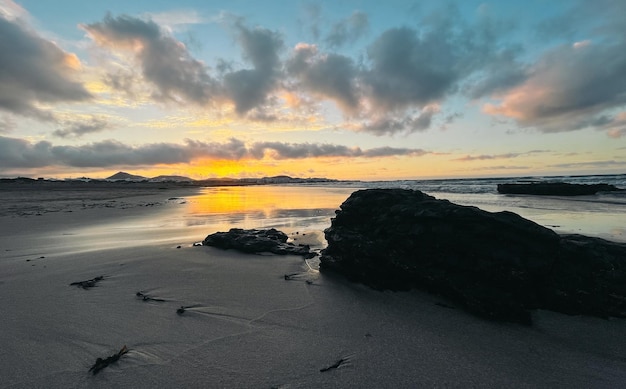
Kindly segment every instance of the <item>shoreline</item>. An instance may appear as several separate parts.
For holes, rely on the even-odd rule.
[[[71,212],[56,211],[36,215],[0,217],[0,337],[0,387],[22,388],[35,387],[251,387],[409,387],[464,386],[487,387],[618,387],[626,383],[626,320],[559,315],[548,311],[533,311],[533,327],[490,322],[465,313],[441,297],[417,291],[403,292],[376,291],[333,274],[321,274],[296,256],[250,255],[203,246],[193,248],[191,235],[174,235],[162,220],[180,219],[184,198],[199,193],[187,187],[126,197],[111,192],[93,203],[130,204],[129,208],[103,207],[81,208],[82,204],[66,196]],[[125,345],[130,351],[94,376],[89,370],[96,360],[117,353]],[[103,277],[89,290],[70,284]],[[193,239],[202,241],[208,230]],[[192,231],[204,231],[208,227],[201,225]],[[162,206],[145,206],[160,201]]]
[[[0,183],[0,216],[30,216],[47,213],[58,212],[65,212],[69,213],[79,210],[95,208],[124,209],[133,208],[147,204],[154,204],[163,202],[163,197],[170,198],[198,193],[203,188],[173,184],[165,185],[158,184],[128,183],[118,184],[114,183],[98,184],[78,182],[65,183],[35,181],[31,183]],[[121,205],[115,204],[118,200],[123,201]]]

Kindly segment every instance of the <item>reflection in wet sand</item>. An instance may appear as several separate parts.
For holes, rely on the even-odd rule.
[[[185,216],[187,226],[205,226],[205,230],[217,231],[233,228],[278,228],[289,234],[301,229],[322,231],[330,225],[330,219],[343,201],[353,192],[355,188],[334,188],[306,186],[250,186],[246,187],[234,187],[206,188],[198,195],[189,198]]]

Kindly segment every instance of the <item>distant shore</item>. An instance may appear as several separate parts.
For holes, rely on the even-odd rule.
[[[82,209],[103,208],[125,209],[147,204],[154,204],[170,197],[197,193],[201,187],[174,183],[122,182],[108,182],[52,181],[0,181],[0,216],[16,216],[39,215],[54,212],[74,212]],[[146,198],[142,201],[138,201],[139,197]]]

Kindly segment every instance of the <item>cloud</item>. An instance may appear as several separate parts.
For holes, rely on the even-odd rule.
[[[606,130],[609,137],[617,139],[626,136],[626,111],[617,114],[612,117],[601,129]]]
[[[626,41],[615,43],[607,43],[589,44],[580,46],[562,45],[544,54],[531,70],[528,79],[521,85],[511,89],[501,95],[499,104],[486,104],[483,109],[487,114],[503,116],[514,119],[521,127],[533,127],[547,133],[570,131],[590,127],[601,127],[613,120],[610,116],[609,110],[623,106],[626,102]]]
[[[609,137],[617,139],[622,137],[626,136],[626,128],[622,128],[620,129],[612,129],[607,132],[607,134]]]
[[[189,25],[196,24],[200,24],[207,21],[195,10],[174,10],[160,13],[147,13],[146,16],[160,26],[165,26],[170,33],[184,28]]]
[[[216,82],[208,75],[206,65],[192,57],[188,50],[183,44],[164,32],[156,23],[125,15],[114,17],[108,14],[102,22],[80,25],[88,34],[98,46],[116,51],[132,53],[140,67],[143,78],[154,86],[153,97],[158,100],[183,104],[192,103],[199,105],[205,105],[214,97],[217,92]],[[113,83],[121,88],[129,83]],[[109,75],[110,81],[115,82],[114,75]]]
[[[601,161],[591,161],[585,162],[567,163],[548,165],[548,167],[557,168],[605,168],[609,167],[623,168],[626,161],[622,160],[621,161],[611,160],[605,160]]]
[[[530,150],[532,151],[517,153],[490,154],[474,155],[475,156],[470,155],[466,155],[466,156],[454,159],[452,160],[461,161],[470,161],[483,160],[506,159],[510,159],[533,154],[544,153],[551,152],[548,150]]]
[[[540,22],[537,29],[539,37],[543,41],[551,42],[558,41],[557,45],[546,51],[531,65],[527,67],[527,79],[519,85],[500,92],[496,103],[484,105],[483,110],[488,114],[506,117],[515,121],[520,127],[533,128],[545,133],[551,133],[593,128],[607,131],[608,136],[619,136],[621,130],[609,124],[620,120],[613,113],[626,105],[626,26],[623,16],[626,11],[626,3],[612,0],[600,0],[596,2],[572,2],[565,12]]]
[[[450,97],[460,92],[474,99],[513,87],[524,81],[527,76],[526,66],[519,59],[522,48],[506,40],[512,24],[483,15],[471,22],[466,21],[454,5],[420,18],[419,28],[405,27],[389,28],[376,37],[366,48],[364,56],[357,61],[352,57],[332,52],[323,52],[316,44],[298,43],[285,63],[290,91],[302,96],[310,95],[319,100],[330,100],[336,103],[349,123],[346,127],[378,135],[392,135],[396,133],[409,133],[428,129],[439,112],[439,107]],[[366,13],[356,12],[333,26],[326,42],[331,49],[356,40],[366,31],[369,24]],[[315,26],[319,26],[320,7],[308,7],[316,15]],[[444,123],[454,117],[446,116]]]
[[[102,79],[102,82],[110,87],[115,90],[123,92],[127,95],[131,97],[135,97],[137,95],[135,93],[136,75],[131,72],[126,72],[119,70],[114,73],[112,72],[105,74]]]
[[[516,85],[525,80],[527,71],[518,59],[521,48],[504,40],[510,29],[510,24],[493,20],[486,16],[469,25],[453,5],[439,13],[423,19],[420,30],[408,27],[391,28],[385,31],[368,46],[365,65],[358,74],[357,82],[363,106],[368,108],[359,114],[366,119],[360,129],[379,135],[391,135],[398,132],[413,132],[428,129],[438,111],[429,107],[440,106],[448,98],[460,92],[472,98],[478,98]],[[414,113],[420,111],[419,117]]]
[[[570,7],[566,11],[555,16],[541,21],[537,24],[536,31],[539,39],[548,40],[561,39],[569,41],[577,40],[582,35],[610,34],[608,35],[618,36],[626,34],[626,25],[622,16],[626,13],[626,5],[623,1],[607,0],[598,0],[593,2],[580,1],[567,3]]]
[[[392,135],[398,133],[411,133],[424,131],[430,128],[434,115],[439,112],[439,106],[431,105],[423,108],[419,114],[408,114],[404,116],[395,117],[393,114],[386,114],[375,116],[371,119],[361,123],[357,128],[358,131],[371,133],[378,136],[387,135]]]
[[[247,68],[237,68],[234,61],[218,60],[215,74],[209,75],[209,68],[194,58],[183,44],[152,20],[144,20],[124,15],[116,17],[108,15],[100,22],[81,26],[98,46],[111,50],[112,54],[131,53],[140,70],[138,75],[130,69],[112,71],[105,78],[105,84],[134,96],[139,89],[136,82],[142,79],[152,85],[154,98],[184,105],[191,103],[204,107],[211,103],[233,103],[237,114],[256,121],[274,120],[277,106],[280,102],[277,93],[288,92],[302,97],[301,101],[331,100],[337,104],[346,119],[361,121],[355,128],[378,135],[392,135],[399,132],[423,131],[429,128],[438,112],[429,107],[440,106],[446,98],[461,90],[475,99],[516,85],[526,78],[526,68],[517,60],[518,48],[503,43],[506,27],[486,17],[471,25],[463,21],[458,11],[453,7],[438,15],[424,18],[419,29],[404,27],[387,29],[367,47],[366,56],[358,61],[349,56],[331,52],[321,52],[315,44],[298,43],[285,59],[283,38],[280,33],[261,27],[248,27],[243,19],[226,13],[220,20],[235,36]],[[332,27],[326,41],[331,48],[353,42],[367,31],[369,23],[367,14],[357,11]],[[198,22],[197,14],[183,13],[177,17],[184,22]],[[319,17],[320,6],[310,6],[305,10]]]
[[[369,21],[366,13],[359,11],[354,11],[351,16],[336,23],[332,26],[331,30],[325,40],[328,45],[333,48],[337,48],[346,44],[353,43],[365,34],[369,28]]]
[[[307,30],[306,32],[310,33],[314,40],[318,40],[321,34],[320,30],[320,26],[322,10],[320,5],[316,3],[308,2],[302,5],[303,16],[298,18],[298,25]]]
[[[421,149],[402,148],[382,147],[377,147],[379,148],[374,148],[363,151],[363,156],[370,158],[380,157],[399,156],[410,156],[414,157],[426,155],[431,153],[431,152]]]
[[[43,38],[31,30],[18,19],[10,20],[6,18],[4,11],[0,16],[0,97],[0,109],[13,113],[25,116],[33,116],[42,120],[53,120],[53,114],[38,107],[38,104],[84,101],[92,97],[80,82],[76,81],[75,77],[80,69],[80,62],[75,55],[64,51],[53,43]]]
[[[367,47],[367,57],[369,68],[363,75],[363,84],[369,91],[368,98],[372,100],[372,104],[386,110],[399,110],[409,107],[422,107],[429,104],[438,103],[450,95],[459,91],[461,86],[471,95],[480,96],[488,94],[495,90],[518,83],[523,79],[523,67],[519,64],[517,57],[521,51],[521,47],[504,40],[513,28],[510,23],[493,19],[488,16],[479,17],[472,25],[464,20],[455,6],[450,6],[422,19],[419,30],[408,27],[391,28],[385,31]]]
[[[14,118],[12,116],[8,115],[1,115],[0,118],[0,134],[12,132],[15,128],[16,126],[16,122]]]
[[[30,19],[30,15],[23,7],[16,3],[12,0],[2,0],[0,3],[0,16],[10,21],[14,21],[17,19],[27,20]]]
[[[233,139],[225,143],[210,143],[187,140],[184,144],[156,143],[133,147],[114,140],[109,140],[77,146],[54,146],[51,142],[41,141],[34,144],[22,139],[4,137],[0,137],[0,166],[11,168],[26,168],[52,166],[90,167],[133,166],[165,164],[188,163],[197,158],[207,158],[237,160],[245,156],[247,151],[243,142]]]
[[[530,166],[524,166],[504,165],[499,165],[497,166],[492,166],[481,168],[476,168],[479,170],[528,170]]]
[[[317,47],[313,45],[299,44],[295,48],[292,56],[287,62],[286,67],[289,74],[297,79],[299,88],[308,91],[319,96],[333,100],[346,112],[353,112],[359,106],[359,92],[356,86],[358,72],[352,60],[348,57],[337,54],[319,54]]]
[[[125,15],[114,17],[109,14],[100,22],[81,26],[99,47],[110,50],[115,54],[130,52],[141,69],[141,77],[155,88],[151,96],[157,100],[176,103],[182,105],[190,103],[204,107],[213,102],[232,102],[238,115],[242,116],[253,110],[262,108],[269,100],[269,96],[277,87],[282,65],[279,54],[284,45],[279,33],[263,28],[248,28],[242,19],[227,14],[223,16],[222,20],[233,32],[242,50],[243,58],[253,68],[234,69],[233,63],[222,59],[218,60],[217,68],[217,77],[209,75],[209,68],[202,62],[194,58],[185,45],[171,35],[172,28],[164,28],[152,20],[145,20]],[[117,90],[121,90],[132,96],[137,79],[132,70],[121,71],[117,70],[106,75],[104,82]],[[197,23],[202,19],[195,13],[176,13],[175,23]],[[168,24],[164,15],[155,15],[160,22]]]
[[[251,155],[258,159],[266,155],[270,156],[274,159],[296,159],[326,157],[347,157],[351,158],[360,157],[368,158],[398,156],[421,156],[430,152],[420,149],[396,148],[387,147],[375,148],[364,150],[358,147],[350,147],[339,145],[325,144],[295,143],[269,142],[258,142],[253,144],[250,150]]]
[[[370,45],[367,52],[368,57],[371,62],[371,66],[364,79],[371,91],[370,97],[373,101],[373,105],[385,110],[403,109],[410,105],[420,106],[435,102],[444,97],[445,93],[450,90],[459,76],[455,65],[459,60],[453,51],[451,46],[443,38],[433,34],[420,37],[415,30],[406,27],[387,30]]]
[[[108,129],[112,126],[110,124],[106,119],[92,115],[89,119],[81,121],[71,121],[63,123],[61,128],[53,132],[53,135],[63,138],[78,138],[86,134],[95,133]]]
[[[363,150],[357,147],[352,148],[340,145],[299,143],[265,142],[257,142],[247,147],[243,141],[233,138],[226,142],[206,142],[187,140],[182,144],[164,143],[145,144],[140,146],[130,146],[114,140],[109,140],[76,146],[56,146],[47,141],[32,143],[26,140],[0,136],[0,165],[4,168],[38,168],[50,166],[65,166],[85,168],[123,166],[142,166],[164,164],[188,163],[198,159],[213,159],[237,161],[246,158],[258,159],[269,158],[277,160],[327,157],[370,158],[397,156],[421,156],[430,152],[420,149],[382,147]]]
[[[464,93],[473,99],[478,99],[496,93],[503,92],[524,82],[528,77],[528,66],[520,62],[517,58],[518,50],[514,49],[506,49],[494,56],[489,63],[485,64],[480,72],[481,76],[478,76],[475,81],[468,82],[464,89]]]
[[[275,89],[280,74],[281,64],[279,54],[284,45],[282,39],[278,33],[262,28],[247,28],[240,19],[235,24],[237,38],[243,50],[243,58],[253,65],[253,69],[243,69],[224,74],[224,86],[227,96],[234,102],[237,113],[242,115],[266,102],[267,95]]]

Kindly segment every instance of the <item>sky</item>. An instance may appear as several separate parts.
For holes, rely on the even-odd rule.
[[[498,177],[626,173],[626,0],[422,1],[291,1],[115,0],[87,2],[80,0],[0,0],[0,177],[105,178],[120,170],[146,176],[181,175],[197,179],[220,177],[246,178],[280,175],[342,179],[379,180],[469,177]]]

